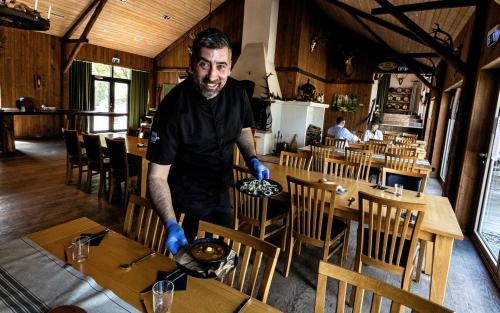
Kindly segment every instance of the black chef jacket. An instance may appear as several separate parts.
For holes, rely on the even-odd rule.
[[[203,217],[214,208],[222,206],[229,207],[222,202],[227,202],[227,196],[220,196],[226,193],[232,179],[232,162],[234,145],[239,137],[243,128],[253,127],[253,115],[247,95],[243,88],[236,79],[229,78],[220,93],[215,98],[208,100],[201,95],[195,88],[193,78],[191,77],[174,87],[160,104],[153,121],[151,137],[148,147],[147,159],[152,162],[164,165],[172,164],[168,179],[174,207],[176,211],[193,214]]]

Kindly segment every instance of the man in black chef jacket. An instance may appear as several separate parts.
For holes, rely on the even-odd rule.
[[[231,182],[233,150],[235,142],[245,159],[248,167],[257,178],[262,179],[269,179],[269,170],[257,159],[251,129],[253,125],[253,117],[248,97],[239,82],[229,77],[231,66],[231,50],[229,38],[217,29],[211,28],[198,33],[193,43],[191,61],[192,75],[169,92],[160,104],[154,118],[147,156],[150,163],[148,185],[153,202],[167,229],[167,248],[174,254],[195,237],[200,219],[226,226],[230,225],[229,187]],[[186,213],[182,228],[177,222],[175,212]]]

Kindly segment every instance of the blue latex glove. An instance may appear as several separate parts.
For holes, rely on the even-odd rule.
[[[269,179],[270,174],[269,169],[262,164],[258,159],[254,157],[248,161],[248,166],[253,175],[259,179],[260,180],[265,179]]]
[[[174,220],[169,220],[166,225],[167,233],[167,239],[166,244],[167,248],[171,253],[175,255],[179,250],[181,248],[187,245],[188,243],[183,230],[181,226]]]

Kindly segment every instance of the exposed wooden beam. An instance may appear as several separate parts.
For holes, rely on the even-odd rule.
[[[371,13],[372,15],[389,14],[396,11],[401,12],[409,12],[431,10],[449,8],[463,7],[470,6],[474,6],[477,4],[477,0],[441,0],[439,1],[435,1],[416,3],[394,6],[394,9],[380,8],[376,8],[372,9]]]
[[[66,39],[68,40],[64,40],[63,43],[65,44],[80,43],[80,42],[87,43],[90,41],[87,39],[82,40],[78,39]]]
[[[65,73],[68,71],[72,64],[75,58],[83,45],[85,40],[87,40],[87,37],[96,21],[101,12],[108,0],[100,0],[96,8],[88,22],[85,28],[80,37],[80,42],[75,46],[70,54],[70,55],[66,62],[63,73],[64,72]]]
[[[327,2],[347,12],[353,16],[361,17],[380,26],[384,27],[405,37],[413,40],[423,44],[423,41],[419,38],[413,33],[406,29],[399,26],[395,25],[380,18],[371,15],[371,14],[348,5],[337,0],[327,0]]]
[[[422,76],[421,71],[420,73],[419,63],[414,60],[403,55],[396,51],[392,48],[375,32],[359,17],[353,14],[352,13],[353,18],[366,30],[371,34],[373,38],[377,41],[393,54],[401,63],[402,61],[418,79],[429,88],[434,91],[435,87],[426,78]]]
[[[156,72],[188,72],[189,68],[190,67],[158,67],[157,69],[156,67]]]
[[[74,32],[81,23],[86,17],[93,8],[97,5],[100,0],[94,0],[82,13],[72,25],[69,29],[64,35],[63,37],[63,41],[69,39]]]
[[[418,52],[414,53],[409,53],[401,54],[407,57],[414,58],[428,58],[439,57],[439,55],[433,52]]]
[[[466,72],[466,65],[458,56],[454,55],[450,49],[441,44],[417,24],[414,22],[403,13],[396,11],[391,11],[391,15],[395,17],[399,22],[405,26],[419,38],[445,60],[449,63],[459,72],[463,74]],[[378,4],[385,8],[389,10],[393,10],[394,6],[389,1],[385,0],[375,0]]]

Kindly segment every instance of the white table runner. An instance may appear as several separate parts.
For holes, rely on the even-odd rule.
[[[85,310],[89,313],[121,313],[126,312],[135,313],[139,311],[118,297],[111,291],[100,286],[91,278],[77,271],[70,266],[65,267],[63,262],[32,241],[26,238],[21,238],[0,246],[0,313],[31,313],[46,312],[52,308],[63,305],[75,305]]]

